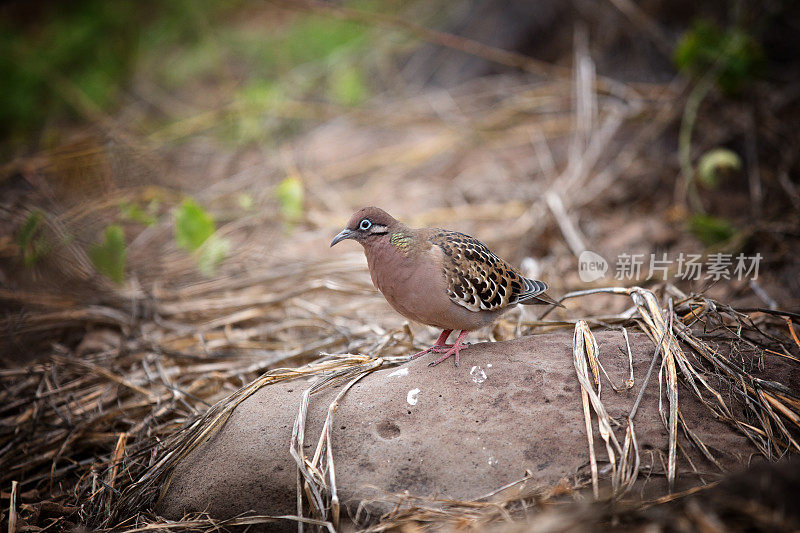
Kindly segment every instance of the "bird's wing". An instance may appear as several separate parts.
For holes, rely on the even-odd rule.
[[[443,266],[448,285],[448,295],[452,301],[472,311],[497,310],[532,299],[547,289],[547,285],[540,281],[525,278],[513,267],[501,259],[477,239],[461,233],[438,229],[433,231],[429,240],[444,252]]]

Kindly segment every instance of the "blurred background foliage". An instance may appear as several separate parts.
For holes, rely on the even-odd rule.
[[[409,53],[425,43],[408,34],[328,14],[324,11],[284,9],[292,3],[238,0],[177,0],[173,2],[84,0],[77,2],[40,1],[7,3],[0,8],[0,75],[4,85],[0,98],[0,150],[7,157],[32,147],[48,147],[58,143],[58,124],[81,116],[80,106],[90,105],[105,113],[114,110],[135,75],[167,93],[190,93],[189,101],[201,105],[212,98],[226,98],[228,116],[217,125],[222,136],[233,142],[263,142],[280,127],[263,118],[266,113],[298,114],[289,102],[312,95],[337,106],[357,106],[377,91],[375,71],[390,69],[386,56]],[[742,2],[728,2],[713,11],[728,12],[726,22],[709,18],[702,7],[682,30],[673,52],[677,69],[695,77],[714,69],[719,86],[730,95],[767,72],[764,42],[775,28],[788,23],[780,18],[791,13],[791,2],[770,2],[757,16],[741,7]],[[368,13],[416,15],[422,25],[457,20],[465,12],[488,2],[456,2],[404,3],[399,1],[351,0],[342,5]],[[180,128],[209,126],[196,116],[193,124],[174,125],[161,132],[148,129],[153,124],[132,124],[161,140],[191,132]],[[519,31],[517,23],[509,28],[509,36]],[[785,52],[773,49],[773,61]],[[512,15],[516,8],[512,2],[507,9]],[[219,123],[219,115],[206,118]],[[391,79],[384,75],[381,80],[384,85]]]
[[[24,147],[58,144],[58,126],[65,119],[81,118],[76,111],[76,94],[98,110],[108,112],[117,108],[122,94],[136,72],[146,72],[147,80],[166,92],[207,89],[222,81],[231,114],[221,133],[236,142],[264,141],[270,132],[258,115],[279,110],[285,100],[312,94],[337,105],[356,106],[370,96],[369,75],[370,35],[374,30],[364,24],[311,13],[294,16],[266,4],[238,0],[186,0],[170,2],[126,0],[113,1],[87,0],[78,2],[14,2],[0,8],[0,78],[4,79],[0,103],[1,152],[7,156]],[[391,8],[399,2],[349,2],[360,9]],[[197,103],[203,103],[203,95],[195,93]]]
[[[13,144],[29,141],[46,122],[56,120],[69,110],[60,94],[64,80],[74,85],[100,108],[108,108],[113,105],[136,60],[140,38],[140,26],[145,10],[135,2],[105,2],[99,0],[73,3],[55,2],[32,2],[26,5],[4,6],[7,11],[0,20],[0,78],[4,79],[0,107],[0,130]],[[10,148],[6,141],[3,147],[6,151]]]
[[[754,80],[763,73],[764,53],[762,47],[746,29],[738,27],[722,28],[710,20],[700,19],[695,21],[689,30],[684,33],[675,49],[674,59],[678,69],[694,77],[701,77],[709,73],[713,75],[721,88],[728,94],[736,94],[743,84]]]
[[[0,8],[0,79],[4,79],[0,100],[0,155],[7,158],[62,146],[76,129],[119,112],[123,103],[146,99],[145,109],[123,124],[125,132],[161,147],[192,135],[212,133],[216,140],[232,147],[256,143],[267,146],[295,131],[297,120],[310,117],[298,100],[347,108],[359,105],[373,93],[369,75],[378,59],[370,37],[376,30],[368,25],[307,11],[296,12],[268,2],[189,0],[170,2],[127,0],[88,0],[79,2],[13,2]],[[125,280],[126,234],[131,238],[131,226],[152,226],[165,211],[161,207],[161,192],[146,202],[122,199],[117,215],[88,247],[88,256],[97,271],[119,284]],[[187,198],[174,211],[174,233],[177,246],[195,255],[200,272],[212,276],[229,249],[227,240],[212,236],[216,229],[212,216],[196,201]],[[46,213],[36,208],[16,233],[26,266],[33,266],[53,245],[41,229]],[[276,187],[275,195],[288,225],[298,221],[302,213],[302,187],[298,179],[289,177]],[[360,9],[380,8],[390,14],[401,2],[359,1],[347,5]],[[239,199],[244,211],[252,207],[253,199],[245,194]],[[88,185],[81,179],[67,186],[77,192]],[[77,168],[77,174],[85,174],[86,168]]]
[[[656,22],[655,29],[626,14],[622,0],[598,6],[595,2],[507,2],[476,0],[415,2],[364,0],[334,2],[267,0],[130,0],[7,2],[0,9],[0,153],[12,175],[33,156],[48,159],[41,171],[58,206],[40,202],[29,207],[13,233],[24,264],[31,267],[60,246],[79,246],[95,269],[119,285],[125,282],[129,259],[126,246],[159,222],[169,225],[176,247],[191,256],[200,273],[212,277],[235,245],[216,232],[236,218],[256,216],[271,201],[286,233],[307,220],[308,186],[293,164],[263,192],[242,189],[234,202],[213,202],[199,194],[212,182],[187,163],[198,150],[221,155],[251,148],[285,164],[285,154],[269,153],[303,131],[345,115],[370,121],[371,106],[398,101],[423,89],[460,87],[483,76],[521,74],[519,69],[458,48],[475,41],[568,69],[572,65],[575,28],[587,24],[592,34],[592,54],[601,73],[648,90],[681,74],[688,86],[677,138],[680,175],[674,187],[687,197],[686,211],[675,210],[684,230],[706,246],[745,245],[747,221],[722,198],[753,174],[752,140],[740,134],[716,135],[717,142],[698,141],[695,130],[700,111],[738,105],[758,121],[757,102],[766,88],[791,83],[798,69],[791,42],[798,29],[794,2],[774,0],[757,8],[739,0],[708,4],[650,2],[642,12]],[[87,192],[113,195],[96,213],[65,224],[51,216],[66,205],[76,210]],[[448,35],[466,39],[443,47]],[[517,118],[511,117],[495,129],[512,126]],[[718,126],[705,122],[703,133]],[[469,110],[463,110],[463,122],[469,123]],[[671,141],[659,145],[671,151]],[[781,143],[779,132],[771,142]]]

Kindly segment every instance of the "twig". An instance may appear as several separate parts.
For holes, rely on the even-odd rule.
[[[671,41],[655,20],[649,16],[636,4],[630,0],[611,0],[609,1],[634,24],[645,30],[655,44],[658,49],[665,58],[671,59],[673,54],[673,45]]]
[[[9,509],[8,529],[8,533],[16,533],[17,527],[17,521],[18,517],[17,512],[17,506],[18,480],[12,481],[10,498]]]
[[[702,213],[705,211],[700,198],[695,177],[695,172],[691,160],[691,142],[692,132],[697,116],[699,108],[702,102],[714,86],[716,73],[713,69],[704,75],[694,87],[688,97],[682,118],[679,135],[678,152],[682,178],[685,185],[685,189],[690,206],[694,212]]]
[[[545,195],[546,202],[559,226],[568,245],[575,256],[579,257],[586,248],[585,244],[580,232],[574,224],[568,214],[560,197],[554,191],[548,191]]]

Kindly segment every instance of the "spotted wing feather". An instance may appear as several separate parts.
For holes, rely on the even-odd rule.
[[[525,278],[512,266],[501,259],[477,239],[461,233],[444,230],[436,230],[430,239],[432,243],[440,248],[444,254],[444,270],[448,285],[448,295],[452,301],[472,311],[497,310],[532,299],[547,289],[547,285],[540,281]]]

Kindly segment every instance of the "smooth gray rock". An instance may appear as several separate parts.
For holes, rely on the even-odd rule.
[[[572,333],[557,332],[502,342],[475,344],[462,352],[460,368],[450,361],[428,368],[429,356],[367,376],[345,395],[335,415],[333,446],[340,499],[354,509],[357,502],[391,491],[463,499],[478,497],[522,477],[526,468],[534,474],[536,484],[552,484],[586,469],[588,450],[579,387],[572,361]],[[266,387],[240,405],[222,429],[179,465],[157,512],[175,520],[186,512],[205,511],[221,519],[249,511],[267,514],[295,514],[296,466],[289,453],[290,436],[302,392],[310,382],[299,379]],[[718,419],[680,384],[679,398],[682,415],[724,467],[737,470],[755,450],[746,438]],[[635,423],[644,467],[662,464],[650,450],[667,450],[667,433],[658,414],[658,366],[645,392]],[[623,393],[615,393],[604,378],[602,398],[610,414],[622,423],[636,397],[653,355],[653,343],[642,333],[629,334],[634,356],[635,387]],[[600,349],[600,360],[616,385],[622,384],[629,375],[622,332],[605,331],[596,333]],[[313,394],[308,414],[306,445],[312,454],[330,402],[339,388]],[[681,432],[679,441],[699,471],[713,474],[718,471],[694,449]],[[595,447],[599,461],[607,458],[595,422]],[[681,457],[678,472],[689,472],[689,463]],[[698,483],[697,476],[683,475],[684,482]],[[373,504],[373,517],[383,507]]]

